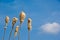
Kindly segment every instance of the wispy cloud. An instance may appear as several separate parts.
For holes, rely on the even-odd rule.
[[[55,22],[51,23],[48,23],[41,26],[40,29],[45,33],[47,33],[56,34],[60,32],[60,24]]]

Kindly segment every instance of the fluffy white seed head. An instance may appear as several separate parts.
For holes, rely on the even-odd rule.
[[[32,19],[30,18],[28,18],[28,23],[31,23],[32,21]]]
[[[24,20],[26,16],[26,14],[22,11],[20,14],[20,22],[22,23]]]
[[[13,21],[17,21],[19,19],[15,17],[14,16]]]
[[[16,37],[18,32],[19,26],[16,26],[15,32],[14,35]]]
[[[32,28],[32,19],[30,18],[28,18],[28,30],[31,30]]]
[[[15,32],[18,32],[19,26],[16,26],[16,28]]]
[[[9,18],[10,17],[6,16],[5,21],[5,23],[8,23],[9,22]]]
[[[14,17],[12,20],[12,25],[13,27],[16,22],[17,22],[18,18]]]
[[[17,36],[17,32],[15,32],[14,35],[15,38]]]

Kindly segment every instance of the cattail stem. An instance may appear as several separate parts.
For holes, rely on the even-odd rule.
[[[12,34],[13,27],[12,27],[9,37],[9,39],[7,40],[10,40],[10,38]]]
[[[2,40],[4,40],[6,29],[7,27],[7,23],[6,23],[4,28],[4,32]]]
[[[18,31],[18,40],[20,40],[20,31]],[[20,24],[19,30],[21,30],[21,25],[23,24]]]
[[[15,40],[15,37],[12,39]]]
[[[3,39],[1,40],[4,40],[6,29],[4,29]]]
[[[30,40],[30,30],[28,30],[28,40]]]
[[[18,40],[20,40],[20,32],[18,32]]]

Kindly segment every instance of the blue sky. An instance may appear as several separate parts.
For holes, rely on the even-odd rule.
[[[5,16],[9,16],[10,17],[10,21],[8,25],[8,27],[6,33],[5,40],[8,40],[8,38],[11,27],[12,18],[15,17],[19,18],[19,15],[21,11],[24,11],[26,14],[26,18],[23,24],[22,25],[21,34],[20,38],[21,36],[21,40],[29,40],[27,39],[28,37],[27,25],[27,21],[28,17],[31,17],[32,19],[32,26],[31,35],[30,36],[31,40],[60,40],[60,0],[0,0],[0,40],[2,40],[3,33],[3,31],[4,33],[3,28],[5,24]],[[15,26],[19,25],[19,19],[18,21]],[[13,33],[11,38],[12,40],[13,38]],[[17,36],[15,39],[18,40]],[[22,8],[23,8],[23,9],[22,10]]]

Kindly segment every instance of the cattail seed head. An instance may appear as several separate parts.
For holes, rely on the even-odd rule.
[[[16,28],[15,32],[18,32],[19,26],[16,26]]]
[[[24,20],[26,16],[26,14],[22,11],[20,14],[20,22],[22,23]]]
[[[17,36],[17,32],[15,32],[14,35],[15,38]]]
[[[28,30],[31,30],[32,28],[32,22],[31,18],[28,18]]]
[[[15,16],[12,20],[12,26],[14,26],[14,25],[17,21],[18,20]]]
[[[14,34],[15,38],[18,32],[19,26],[16,26],[15,32]]]
[[[6,16],[5,21],[6,24],[8,24],[9,20],[9,18],[10,17]]]
[[[28,18],[28,23],[31,23],[32,21],[32,19],[30,18]]]

